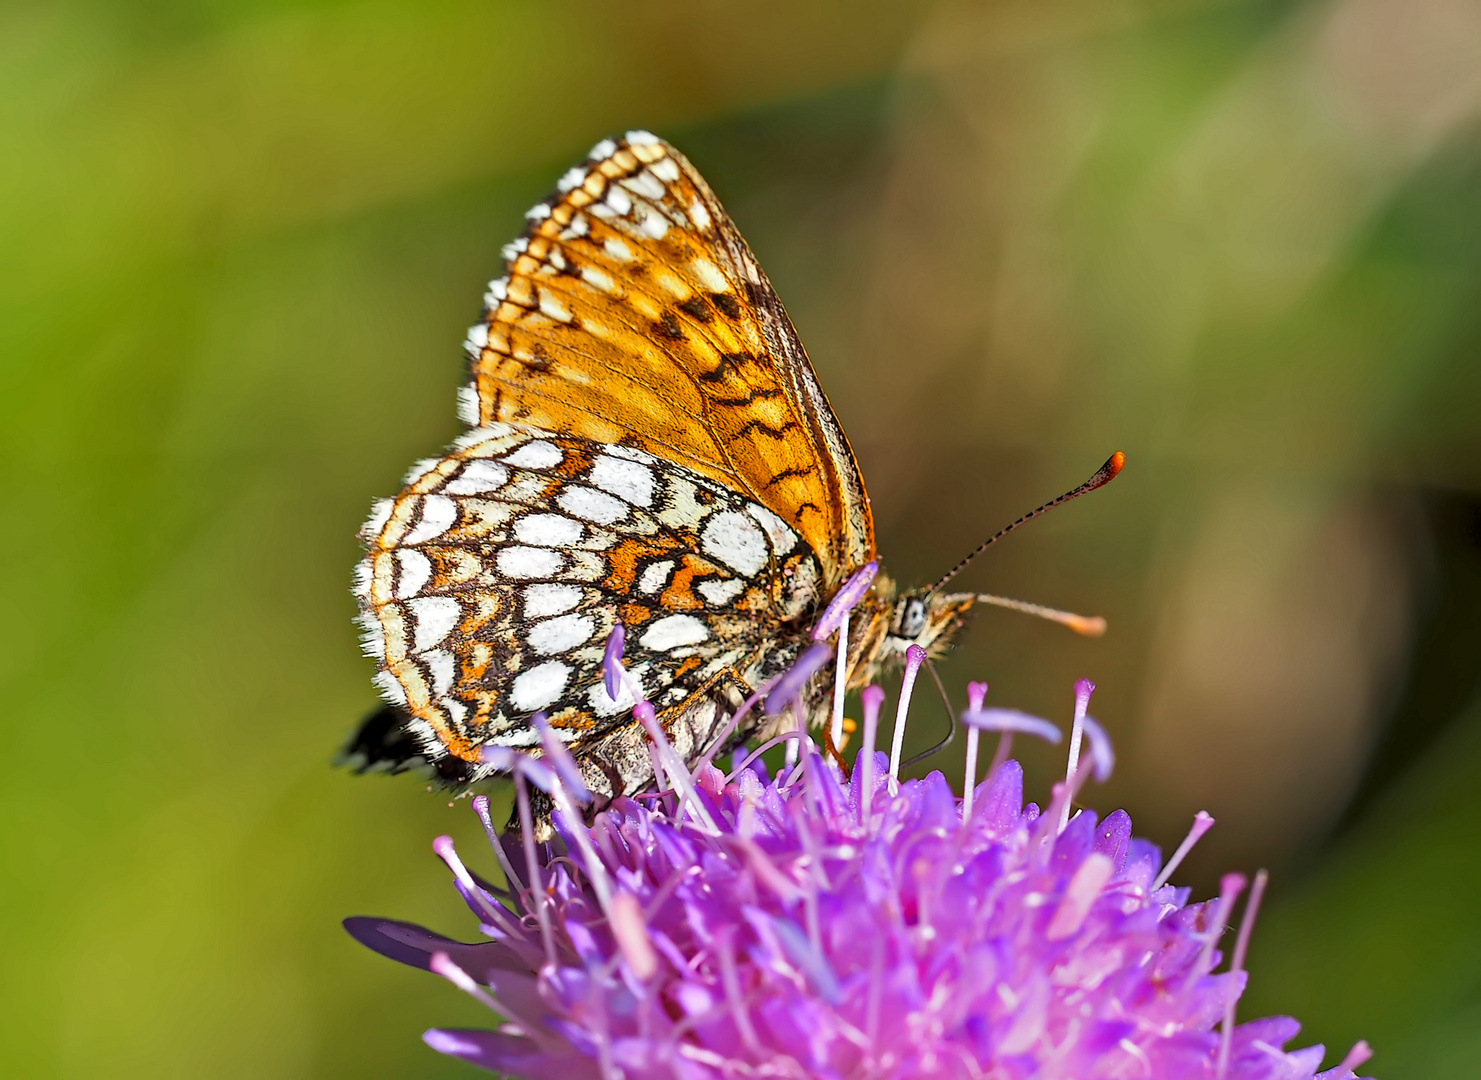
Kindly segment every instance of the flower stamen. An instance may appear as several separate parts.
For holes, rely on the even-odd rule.
[[[1204,811],[1199,811],[1195,816],[1194,822],[1188,834],[1172,856],[1163,867],[1152,883],[1151,890],[1155,891],[1164,886],[1204,834],[1215,825],[1215,819]]]
[[[673,789],[679,792],[683,805],[687,806],[692,817],[711,832],[718,832],[718,827],[699,797],[688,768],[669,742],[657,720],[652,704],[644,700],[634,707],[633,712],[645,729],[657,750],[658,757]]]
[[[812,637],[815,642],[821,642],[832,636],[839,628],[845,615],[855,607],[867,593],[878,571],[878,561],[870,561],[854,573],[828,603],[813,629]]]
[[[1349,1051],[1334,1071],[1339,1075],[1345,1070],[1354,1071],[1372,1058],[1373,1052],[1366,1040],[1359,1040]]]
[[[486,1007],[503,1016],[508,1016],[507,1012],[494,997],[486,992],[471,976],[452,960],[446,952],[439,951],[432,954],[428,965],[432,972],[446,979],[459,989],[473,997]]]
[[[909,707],[917,674],[927,655],[926,650],[915,643],[907,647],[904,673],[895,720],[889,766],[889,772],[892,792],[897,789],[899,772]]]
[[[836,658],[832,713],[830,731],[832,746],[841,752],[843,744],[843,728],[847,675],[847,659],[850,612],[844,611],[839,623],[838,642],[835,652]]]
[[[1079,763],[1079,757],[1084,728],[1084,722],[1090,699],[1095,689],[1095,684],[1087,679],[1079,679],[1075,685],[1075,708],[1070,740],[1067,766],[1065,778],[1067,786],[1073,783]],[[1070,800],[1068,797],[1063,804],[1058,830],[1062,833],[1069,821]]]
[[[452,838],[446,835],[441,835],[434,839],[433,850],[453,874],[461,893],[470,901],[476,904],[488,918],[495,924],[505,913],[501,906],[491,899],[473,878],[457,853]]]
[[[1256,874],[1237,935],[1230,966],[1231,973],[1237,973],[1242,971],[1254,925],[1268,881],[1268,872],[1262,868]],[[1222,1024],[1219,1055],[1216,1073],[1217,1080],[1224,1080],[1228,1067],[1236,1014],[1237,1000],[1231,998],[1226,1007]]]
[[[1230,873],[1221,877],[1220,894],[1214,908],[1212,921],[1205,932],[1205,940],[1197,963],[1189,973],[1190,983],[1213,969],[1213,954],[1219,941],[1227,928],[1228,919],[1238,895],[1242,892],[1247,882],[1244,874]]]
[[[858,778],[855,788],[860,810],[861,822],[865,831],[869,831],[875,783],[875,748],[880,711],[885,698],[885,691],[876,685],[871,685],[864,688],[861,694],[864,716],[863,733],[860,750],[855,765],[855,774]]]
[[[977,762],[981,729],[968,724],[964,776],[962,815],[964,822],[970,822],[973,806],[976,782]],[[968,682],[968,712],[980,712],[990,686],[985,682]]]

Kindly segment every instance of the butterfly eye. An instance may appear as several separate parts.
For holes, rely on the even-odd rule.
[[[908,639],[915,639],[926,627],[926,606],[923,600],[916,598],[908,598],[905,602],[899,618],[897,632],[899,636]]]

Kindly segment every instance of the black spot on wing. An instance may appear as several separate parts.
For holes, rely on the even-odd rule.
[[[733,319],[739,318],[742,310],[739,301],[733,296],[727,292],[716,292],[710,294],[711,302],[727,317]]]
[[[761,432],[778,439],[782,438],[788,430],[801,427],[797,421],[790,419],[778,426],[770,425],[759,419],[752,419],[743,425],[735,434],[736,438],[744,437],[754,432]]]
[[[701,296],[696,295],[678,304],[678,308],[701,323],[709,323],[713,321],[713,315],[709,307]]]
[[[672,311],[665,311],[661,319],[653,324],[654,333],[658,336],[671,340],[683,340],[685,336],[677,318]]]
[[[774,398],[783,396],[783,391],[776,387],[762,387],[752,389],[744,395],[733,397],[712,396],[707,400],[720,405],[741,407],[751,404],[757,400]]]
[[[803,467],[794,466],[774,474],[767,483],[767,487],[773,486],[786,479],[796,477],[806,477],[811,475],[810,470]],[[802,505],[814,505],[809,502]]]
[[[721,361],[711,370],[699,373],[698,377],[701,382],[722,382],[732,373],[732,368],[737,368],[752,361],[752,357],[747,352],[722,353]]]

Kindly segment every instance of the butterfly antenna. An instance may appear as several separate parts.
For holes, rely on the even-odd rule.
[[[978,602],[997,606],[1057,622],[1086,637],[1100,637],[1106,632],[1107,622],[1102,616],[1086,616],[1019,600],[990,594],[977,594],[976,598]]]
[[[934,665],[928,658],[925,663],[931,675],[945,706],[948,723],[948,730],[945,736],[933,746],[914,755],[901,764],[902,769],[930,757],[943,750],[953,741],[956,731],[955,713],[944,685]]]
[[[1125,463],[1125,454],[1117,450],[1094,475],[1081,485],[1027,513],[989,538],[962,560],[931,587],[930,592],[938,592],[947,583],[992,545],[1031,520],[1056,507],[1107,484],[1118,475]],[[1032,614],[1037,605],[1024,604],[1018,610],[1029,610]],[[992,598],[981,596],[982,602],[993,602]],[[1020,603],[1013,601],[1002,606],[1014,606]],[[1055,612],[1061,616],[1069,613]],[[1070,616],[1076,620],[1084,617]],[[1038,609],[1046,612],[1054,609]]]

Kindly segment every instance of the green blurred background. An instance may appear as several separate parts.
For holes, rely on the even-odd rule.
[[[1481,4],[1476,0],[867,0],[769,5],[677,0],[633,4],[264,0],[52,2],[0,6],[0,458],[10,490],[0,538],[4,700],[0,1072],[27,1077],[469,1076],[419,1043],[423,1027],[485,1020],[450,987],[362,951],[337,926],[348,913],[386,914],[473,933],[428,845],[443,830],[474,843],[472,814],[410,781],[346,777],[328,765],[343,736],[375,700],[349,621],[357,523],[409,464],[451,438],[462,334],[525,209],[603,134],[648,126],[686,150],[727,203],[787,301],[869,479],[887,564],[905,580],[931,579],[995,527],[1080,480],[1118,447],[1131,461],[1117,484],[1014,537],[969,572],[972,586],[1108,616],[1109,636],[1090,642],[1004,612],[982,611],[945,673],[952,688],[985,676],[997,702],[1066,718],[1075,676],[1090,675],[1122,760],[1094,803],[1128,807],[1141,832],[1171,846],[1200,807],[1221,819],[1185,875],[1206,890],[1224,868],[1274,871],[1243,1014],[1292,1012],[1337,1055],[1366,1036],[1385,1078],[1473,1077],[1481,1055],[1481,420]],[[1028,750],[1031,781],[1042,797],[1059,758]],[[924,702],[911,740],[927,746],[940,715]]]

